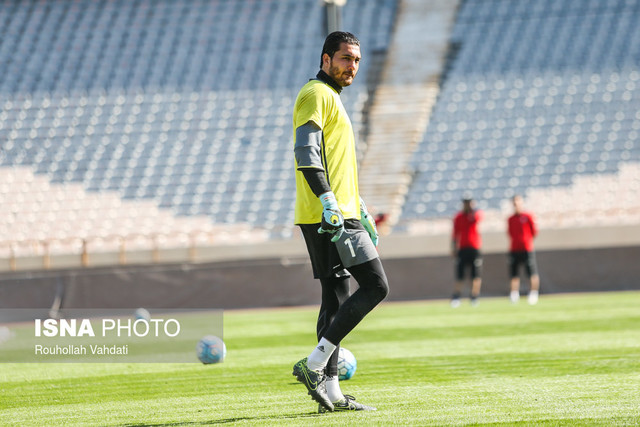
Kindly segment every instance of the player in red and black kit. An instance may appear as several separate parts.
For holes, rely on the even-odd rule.
[[[520,295],[520,286],[519,269],[520,265],[524,265],[526,273],[530,283],[530,291],[528,297],[529,304],[533,305],[537,303],[539,292],[539,277],[537,271],[533,241],[537,233],[535,222],[532,214],[523,210],[523,198],[517,194],[512,200],[514,208],[514,213],[508,220],[508,233],[511,241],[509,257],[510,289],[510,299],[512,303],[518,303]]]
[[[481,285],[481,274],[482,260],[480,252],[481,242],[481,237],[478,229],[478,225],[482,218],[482,211],[475,209],[475,203],[473,199],[469,198],[463,198],[463,209],[455,215],[453,223],[452,244],[452,254],[456,259],[455,276],[456,280],[454,289],[454,293],[451,300],[451,306],[455,308],[460,305],[460,299],[464,282],[465,270],[469,270],[469,274],[472,280],[471,297],[471,301],[472,305],[476,305],[480,293]]]

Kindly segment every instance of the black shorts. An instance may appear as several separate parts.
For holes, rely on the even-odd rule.
[[[314,278],[319,279],[350,276],[346,269],[378,258],[378,253],[368,233],[359,221],[348,219],[345,223],[345,230],[337,242],[331,242],[332,234],[328,233],[319,234],[320,223],[314,224],[299,224],[310,256]]]
[[[481,276],[482,262],[480,251],[477,249],[469,248],[458,249],[456,265],[456,280],[463,280],[464,278],[465,269],[469,269],[471,278],[474,279]]]
[[[516,278],[519,274],[519,269],[520,265],[524,265],[527,276],[529,278],[533,275],[537,275],[537,268],[535,256],[535,252],[521,251],[515,251],[509,253],[509,273],[511,278]]]

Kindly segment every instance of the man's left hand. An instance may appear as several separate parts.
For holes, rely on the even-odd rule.
[[[360,200],[360,221],[370,236],[373,243],[377,248],[379,237],[379,233],[378,235],[376,224],[374,219],[368,211],[365,203],[361,197]]]

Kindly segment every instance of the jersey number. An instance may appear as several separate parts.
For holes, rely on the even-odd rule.
[[[354,249],[352,245],[351,239],[346,239],[344,244],[348,247],[352,257],[355,257],[356,255]]]

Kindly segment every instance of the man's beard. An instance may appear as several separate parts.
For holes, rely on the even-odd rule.
[[[338,67],[330,66],[329,73],[328,73],[331,78],[338,83],[341,87],[345,87],[350,85],[353,81],[355,74],[351,75],[345,76],[346,70],[345,72],[341,72]]]

